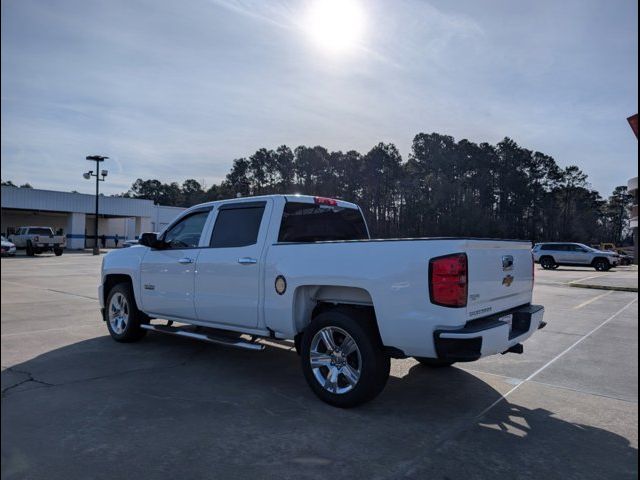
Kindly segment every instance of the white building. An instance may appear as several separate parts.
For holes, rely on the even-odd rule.
[[[0,229],[4,235],[21,226],[48,226],[56,231],[61,230],[67,237],[67,248],[74,249],[88,248],[94,246],[95,206],[95,195],[14,187],[1,186],[1,221]],[[114,239],[117,234],[121,242],[128,239],[137,239],[143,232],[159,231],[177,216],[184,208],[155,205],[149,200],[102,196],[99,199],[99,236],[106,235],[108,248],[115,246]]]

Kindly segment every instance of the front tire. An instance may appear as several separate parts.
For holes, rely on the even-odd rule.
[[[53,250],[54,254],[57,256],[61,256],[63,253],[63,249],[58,247],[55,247]]]
[[[128,343],[138,341],[148,332],[140,327],[145,318],[144,314],[137,309],[131,285],[127,283],[121,283],[114,286],[109,292],[107,297],[106,306],[104,314],[107,327],[112,338],[117,342]]]
[[[611,267],[608,261],[605,259],[600,258],[595,260],[594,259],[593,266],[596,271],[603,272],[610,270]]]
[[[433,368],[441,368],[448,367],[452,366],[455,362],[435,358],[419,357],[414,357],[414,359],[418,361],[421,365]]]
[[[31,241],[27,241],[26,246],[26,255],[29,256],[34,256],[35,254],[35,252],[32,244]]]
[[[303,374],[311,390],[323,401],[331,405],[342,408],[348,408],[357,406],[373,399],[382,391],[388,379],[390,368],[390,357],[384,353],[380,338],[373,322],[353,309],[344,308],[325,312],[315,317],[303,335],[301,343],[301,358]]]

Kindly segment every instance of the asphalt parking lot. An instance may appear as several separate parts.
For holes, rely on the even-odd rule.
[[[494,478],[637,478],[638,430],[638,293],[572,288],[567,283],[596,275],[592,269],[537,271],[534,302],[545,305],[547,326],[525,344],[525,354],[497,356],[447,369],[431,370],[410,359],[392,361],[392,375],[384,392],[375,401],[355,410],[339,410],[320,403],[306,386],[299,367],[299,359],[289,344],[272,344],[263,352],[240,351],[151,333],[137,344],[113,343],[99,317],[96,293],[100,258],[85,254],[66,255],[1,259],[2,352],[2,479],[292,478],[453,479]],[[637,286],[637,270],[621,269],[597,275],[614,274]]]

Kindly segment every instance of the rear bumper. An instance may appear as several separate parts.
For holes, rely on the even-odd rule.
[[[547,325],[543,322],[544,307],[539,305],[526,305],[480,319],[469,321],[462,329],[450,330],[439,329],[434,332],[435,349],[439,359],[460,362],[477,360],[482,357],[505,352],[511,348],[527,339],[537,330]]]

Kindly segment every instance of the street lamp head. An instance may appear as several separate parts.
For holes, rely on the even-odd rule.
[[[102,177],[106,177],[108,175],[108,171],[106,170],[102,170],[101,173]]]
[[[99,162],[104,161],[104,160],[110,158],[106,156],[95,155],[91,155],[86,157],[86,160]]]
[[[89,180],[92,172],[91,171],[89,172],[83,173],[84,180],[85,179]]]

